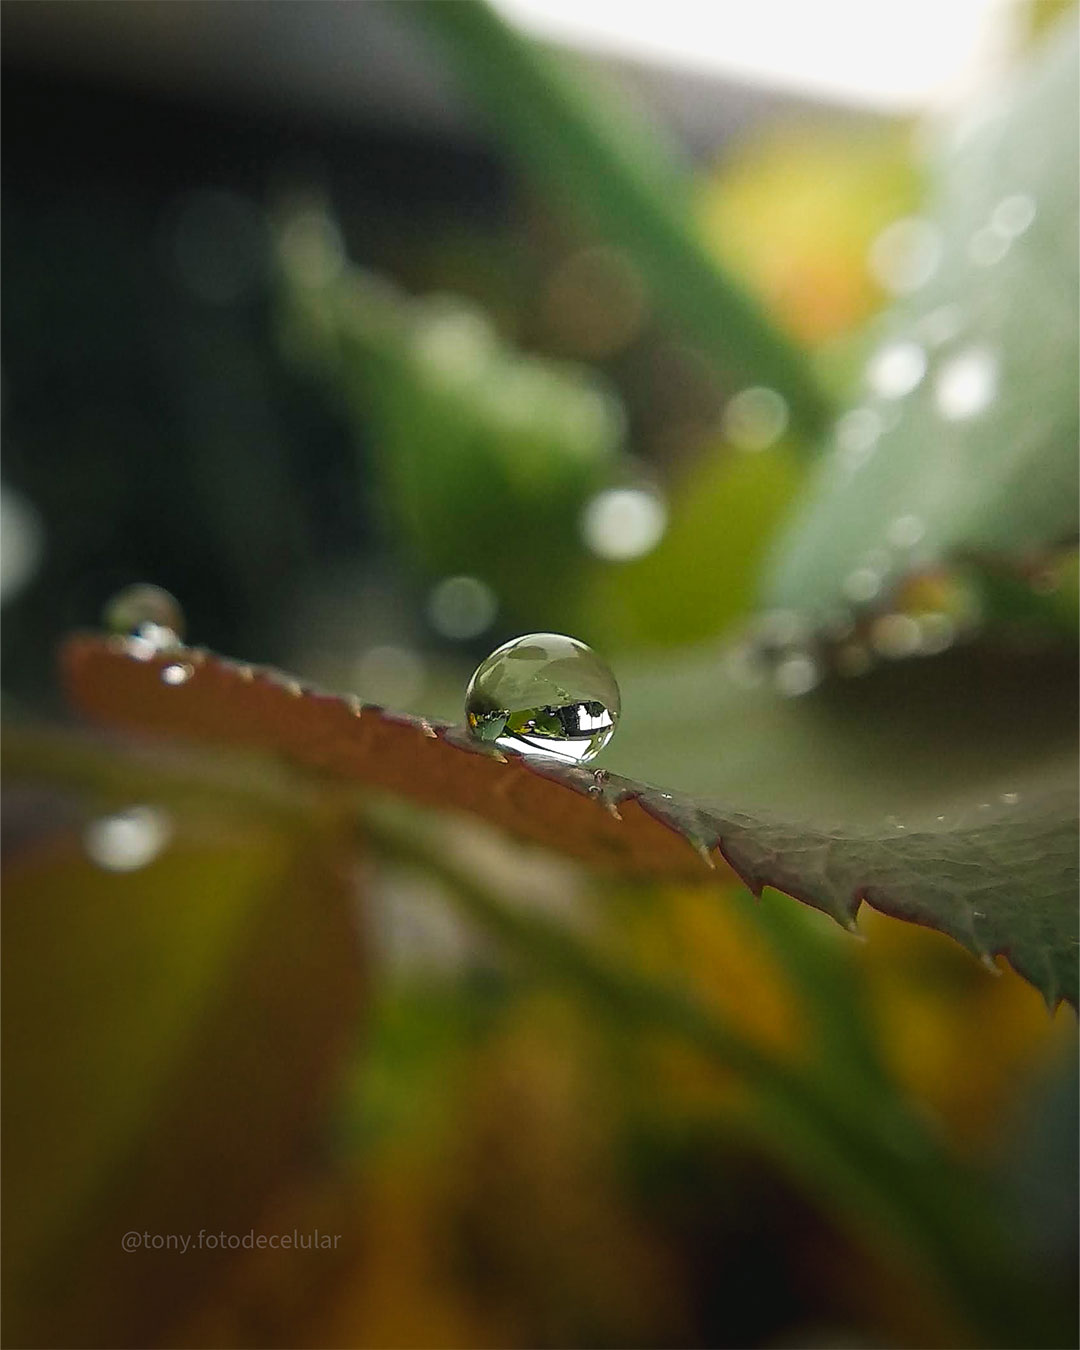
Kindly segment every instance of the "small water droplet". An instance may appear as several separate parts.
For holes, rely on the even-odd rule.
[[[1034,221],[1037,211],[1035,199],[1028,193],[1016,193],[1001,199],[992,211],[991,222],[995,229],[1008,236],[1016,237],[1024,233]]]
[[[887,537],[890,544],[897,548],[911,548],[920,542],[925,533],[925,524],[919,517],[913,514],[906,514],[895,518],[887,528]]]
[[[978,346],[968,348],[949,359],[938,372],[934,390],[935,401],[939,412],[948,420],[964,420],[985,411],[993,401],[997,388],[998,364],[995,355],[986,347]]]
[[[924,286],[936,272],[942,257],[942,238],[940,229],[930,221],[919,217],[906,217],[895,221],[884,229],[873,241],[868,258],[869,270],[884,288],[895,295],[910,294]]]
[[[1012,241],[1010,236],[999,231],[992,225],[982,227],[974,233],[969,241],[967,250],[970,261],[975,265],[981,267],[992,267],[1003,259],[1010,249]]]
[[[921,631],[918,622],[908,614],[890,613],[881,616],[873,621],[870,634],[871,645],[879,655],[893,659],[900,659],[912,655],[920,649]]]
[[[844,595],[855,603],[866,603],[873,600],[881,591],[882,581],[880,574],[871,568],[862,567],[854,570],[848,575],[843,584]]]
[[[171,686],[179,686],[190,680],[194,673],[194,668],[190,663],[172,663],[161,670],[160,677],[163,682]]]
[[[886,344],[871,357],[865,375],[870,386],[881,398],[894,399],[902,397],[913,391],[923,379],[927,369],[927,357],[922,345],[910,340],[901,340]]]
[[[774,389],[758,386],[744,389],[731,398],[724,409],[722,420],[722,432],[727,441],[739,450],[750,452],[760,451],[774,444],[783,434],[787,427],[789,414],[786,400]]]
[[[664,534],[667,523],[667,509],[662,497],[654,490],[638,487],[622,487],[603,490],[588,503],[582,516],[581,531],[586,546],[597,556],[613,561],[627,561],[646,555],[654,549]]]
[[[166,846],[173,833],[172,822],[166,813],[154,807],[140,805],[94,821],[87,825],[83,834],[83,844],[87,854],[98,866],[111,871],[135,871],[152,862]]]
[[[773,674],[774,685],[779,693],[786,697],[797,697],[807,694],[821,682],[822,672],[817,661],[807,653],[794,653],[779,662]]]
[[[185,628],[183,612],[175,597],[160,587],[143,582],[125,588],[112,597],[104,609],[103,620],[109,632],[128,639],[128,651],[140,659],[147,660],[157,653],[181,646]]]
[[[944,814],[936,816],[936,820],[939,822],[944,822],[946,818]]]
[[[556,633],[528,634],[505,643],[482,662],[470,680],[466,695],[466,722],[471,734],[479,741],[532,755],[574,763],[588,763],[608,744],[620,716],[620,694],[612,672],[589,647],[575,639]]]
[[[1001,795],[1001,803],[1008,805],[1016,805],[1019,801],[1019,794],[1015,792],[1006,792]]]

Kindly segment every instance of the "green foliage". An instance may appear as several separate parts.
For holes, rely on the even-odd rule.
[[[535,44],[517,35],[481,0],[419,0],[407,9],[438,35],[468,94],[484,112],[487,126],[529,173],[534,173],[561,206],[608,239],[629,249],[662,305],[687,329],[733,382],[770,384],[788,400],[794,425],[808,433],[821,428],[826,407],[804,356],[768,324],[752,298],[711,260],[686,220],[685,200],[668,165],[658,165],[654,150],[620,124],[617,113],[587,94],[587,77],[573,78]]]
[[[897,398],[862,394],[858,414],[882,430],[861,447],[844,441],[844,423],[789,531],[780,541],[765,590],[768,603],[822,618],[850,600],[845,583],[860,568],[879,575],[884,598],[907,572],[966,557],[1005,559],[1018,569],[1075,538],[1077,532],[1078,330],[1077,307],[1077,60],[1075,24],[1054,33],[1003,101],[990,105],[941,164],[933,219],[941,230],[941,263],[927,284],[883,319],[867,369],[871,385],[876,364],[886,382],[888,355],[909,367],[914,386]]]

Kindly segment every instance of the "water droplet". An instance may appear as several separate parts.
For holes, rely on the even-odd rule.
[[[739,392],[730,399],[723,412],[722,429],[724,437],[737,449],[750,452],[759,451],[769,447],[781,437],[787,427],[789,414],[786,400],[775,390],[765,387],[750,387]]]
[[[880,397],[888,399],[900,398],[913,391],[924,377],[927,367],[927,358],[924,348],[914,341],[903,340],[889,343],[879,349],[871,358],[867,366],[866,375],[869,385]]]
[[[799,697],[809,692],[821,682],[822,672],[817,661],[807,653],[795,653],[780,661],[774,672],[773,679],[777,691],[786,697]]]
[[[918,623],[910,615],[891,613],[878,617],[871,626],[870,638],[873,649],[881,656],[893,659],[899,659],[912,655],[920,649],[922,633]]]
[[[194,673],[194,667],[187,663],[174,663],[162,668],[160,676],[161,680],[169,686],[178,686],[188,682]]]
[[[83,834],[83,842],[87,855],[100,867],[113,871],[135,871],[152,862],[165,847],[174,832],[169,815],[157,808],[140,805],[107,817],[100,818],[87,825]]]
[[[942,238],[940,229],[930,221],[917,217],[905,217],[890,224],[876,237],[871,246],[868,259],[870,271],[884,288],[895,295],[910,294],[925,285],[936,272],[942,256]]]
[[[597,556],[613,561],[626,561],[646,555],[658,544],[666,528],[667,518],[666,506],[659,494],[647,488],[622,487],[603,490],[588,503],[582,516],[581,531],[586,546]]]
[[[984,412],[996,396],[998,369],[997,359],[987,347],[976,346],[968,348],[949,359],[938,372],[935,384],[934,394],[938,411],[948,420],[962,420]]]
[[[145,660],[159,652],[181,647],[185,628],[184,617],[178,601],[170,593],[155,585],[141,583],[124,588],[109,601],[104,610],[103,621],[109,632],[128,638],[131,654]]]
[[[994,266],[1004,258],[1011,246],[1012,240],[1010,235],[1001,232],[992,225],[981,227],[974,233],[969,241],[967,250],[969,258],[974,265],[981,267]]]
[[[890,544],[897,548],[910,548],[918,544],[925,534],[925,524],[919,517],[913,514],[907,514],[895,518],[887,528],[887,537]]]
[[[866,603],[872,600],[879,594],[882,584],[882,579],[879,573],[870,568],[862,567],[854,570],[848,575],[843,584],[843,590],[848,599],[856,603]]]
[[[432,627],[445,637],[456,640],[467,640],[475,637],[490,627],[498,611],[498,601],[491,587],[476,577],[462,575],[444,578],[432,590],[427,603],[427,611]]]
[[[1001,803],[1008,805],[1016,805],[1019,801],[1019,794],[1015,792],[1006,792],[1001,795]]]
[[[959,333],[963,320],[962,310],[958,304],[950,303],[939,306],[925,315],[918,323],[919,332],[930,345],[937,346],[949,341]]]
[[[1037,211],[1035,200],[1030,194],[1020,193],[1005,197],[997,203],[991,215],[991,222],[994,228],[1006,235],[1016,237],[1024,233],[1034,221]]]
[[[466,692],[466,721],[471,734],[480,741],[526,754],[583,764],[593,759],[611,739],[620,715],[620,693],[611,671],[589,647],[574,638],[548,633],[523,635],[502,645],[479,665]]]

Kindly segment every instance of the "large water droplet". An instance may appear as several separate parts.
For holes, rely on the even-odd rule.
[[[170,593],[155,585],[141,583],[124,588],[111,599],[105,608],[103,617],[106,628],[112,633],[130,639],[131,653],[146,660],[156,653],[181,646],[185,628],[184,616],[178,601]]]
[[[949,420],[963,420],[985,411],[996,395],[998,371],[997,359],[991,351],[984,347],[970,347],[948,360],[940,369],[934,387],[935,402],[941,415]]]
[[[504,644],[481,663],[468,684],[465,709],[468,728],[476,739],[499,747],[571,763],[587,763],[610,741],[620,714],[620,692],[611,671],[589,647],[574,638],[549,633],[523,635]]]

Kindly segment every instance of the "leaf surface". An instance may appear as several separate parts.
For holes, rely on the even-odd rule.
[[[851,925],[863,901],[888,914],[937,928],[988,961],[1000,952],[1053,1003],[1076,999],[1076,807],[1067,775],[1054,776],[1012,800],[995,800],[969,814],[898,822],[878,817],[856,826],[798,823],[764,809],[751,812],[596,770],[491,753],[448,724],[391,715],[378,708],[311,690],[276,671],[243,666],[194,648],[146,661],[130,656],[125,643],[86,636],[70,639],[63,654],[69,696],[82,713],[107,725],[275,752],[292,763],[433,806],[471,811],[523,838],[607,868],[644,876],[702,878],[718,860],[728,864],[756,894],[771,885]],[[179,665],[186,676],[179,684],[163,680],[162,671]]]
[[[1008,559],[1019,568],[1077,537],[1078,393],[1077,236],[1078,165],[1076,28],[1071,21],[1004,95],[988,106],[941,166],[936,210],[924,228],[927,249],[941,248],[940,264],[927,283],[887,315],[866,366],[866,387],[860,402],[836,426],[833,449],[822,461],[815,484],[776,553],[765,589],[768,604],[824,618],[860,599],[882,604],[905,575],[960,558]]]

